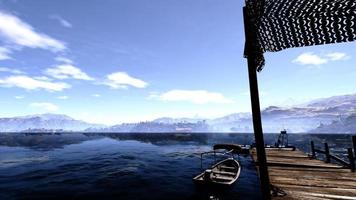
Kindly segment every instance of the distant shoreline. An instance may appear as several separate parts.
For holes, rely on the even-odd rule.
[[[0,132],[0,134],[16,134],[41,135],[50,135],[71,134],[255,134],[252,132],[101,132],[81,131],[72,131],[52,132],[33,132],[15,131],[13,132],[10,131],[6,132]],[[329,133],[301,132],[289,132],[287,133],[293,135],[297,134],[316,135],[321,135],[340,134],[351,135],[355,135],[356,133]],[[280,134],[277,132],[266,132],[263,134]]]

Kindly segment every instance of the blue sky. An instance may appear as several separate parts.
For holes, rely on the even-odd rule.
[[[91,122],[110,124],[148,120],[164,116],[173,117],[217,117],[236,112],[249,112],[250,108],[246,61],[243,57],[244,36],[242,20],[242,11],[243,1],[229,0],[220,1],[216,0],[79,0],[35,0],[0,0],[0,67],[1,117],[6,117],[49,112],[65,114]],[[262,108],[271,105],[285,106],[302,103],[312,99],[336,95],[356,93],[356,70],[354,54],[356,43],[340,44],[291,49],[275,53],[266,53],[266,67],[259,75]]]

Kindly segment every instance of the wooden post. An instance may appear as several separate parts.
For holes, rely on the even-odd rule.
[[[311,156],[314,160],[316,157],[315,148],[314,143],[315,142],[311,141]]]
[[[328,143],[324,143],[325,147],[325,161],[326,163],[330,163],[330,153],[328,145]]]
[[[256,69],[254,66],[250,66],[253,61],[249,61],[252,58],[248,58],[249,72],[250,90],[251,99],[252,113],[254,132],[256,145],[257,157],[259,166],[258,167],[259,171],[260,181],[262,192],[264,196],[264,199],[269,200],[270,198],[270,188],[269,183],[270,185],[266,156],[265,147],[263,135],[261,118],[260,109],[259,99],[258,88]]]
[[[214,163],[216,163],[216,152],[214,148]]]
[[[203,156],[203,154],[201,154],[201,170],[203,170],[203,162],[202,164],[203,160],[202,162],[203,158],[202,160]]]
[[[354,158],[356,158],[356,135],[354,135],[353,137],[352,135],[353,148],[354,154]]]
[[[262,128],[261,116],[259,98],[258,86],[257,73],[255,63],[256,56],[252,53],[250,44],[252,44],[253,34],[254,34],[247,15],[246,6],[243,8],[246,43],[247,47],[249,53],[247,59],[249,79],[252,114],[253,123],[256,146],[258,165],[259,174],[260,182],[263,198],[263,199],[267,200],[271,200],[270,185],[266,156],[265,147]]]
[[[351,172],[355,172],[355,156],[354,158],[352,148],[348,148],[348,157],[349,159]]]

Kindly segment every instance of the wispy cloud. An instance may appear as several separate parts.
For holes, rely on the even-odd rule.
[[[221,104],[232,103],[233,101],[220,93],[215,92],[211,92],[203,90],[171,90],[169,91],[159,95],[155,94],[151,95],[149,98],[153,99],[157,99],[163,101],[183,101],[190,102],[195,104],[199,104],[214,103]]]
[[[58,56],[54,58],[56,59],[55,60],[62,63],[69,64],[73,64],[74,62],[70,59],[62,56]]]
[[[65,100],[69,98],[68,96],[58,96],[57,99]]]
[[[351,57],[346,54],[347,53],[338,52],[334,52],[332,53],[326,54],[326,56],[329,60],[334,61],[342,60],[346,60],[350,58]]]
[[[346,53],[338,52],[334,52],[326,54],[320,55],[318,55],[312,52],[307,52],[300,55],[295,59],[291,62],[296,63],[302,65],[312,65],[317,66],[321,65],[326,64],[331,61],[333,61],[346,60],[350,58]]]
[[[56,15],[51,15],[50,18],[51,19],[58,21],[63,27],[68,28],[72,28],[72,24],[70,23],[66,20],[61,17],[62,16]]]
[[[95,79],[89,76],[84,72],[80,69],[72,65],[68,64],[64,64],[55,67],[46,69],[45,73],[50,76],[54,78],[61,79],[66,79],[73,78],[71,79],[89,80],[93,80]]]
[[[294,58],[293,62],[302,65],[320,65],[325,64],[329,61],[328,60],[327,58],[323,58],[311,52],[307,52],[300,55],[295,59]]]
[[[15,99],[24,99],[26,97],[22,96],[14,96]]]
[[[6,72],[14,74],[25,74],[23,71],[15,69],[8,68],[6,67],[0,67],[0,72]]]
[[[41,80],[37,79],[27,76],[21,75],[17,75],[19,76],[10,76],[3,79],[0,79],[0,87],[16,87],[23,88],[29,90],[43,89],[49,91],[53,92],[54,91],[61,91],[63,90],[71,87],[69,84],[61,82],[56,82]]]
[[[0,47],[0,60],[4,60],[11,59],[10,52],[11,54],[11,50],[7,48],[3,47]]]
[[[48,77],[44,76],[36,76],[33,78],[37,80],[48,81],[52,81],[52,79]]]
[[[17,17],[13,15],[6,13],[0,11],[0,35],[4,37],[7,41],[7,42],[21,46],[33,48],[40,48],[53,51],[62,51],[66,49],[66,47],[64,43],[49,36],[45,34],[37,32],[32,26],[23,21]]]
[[[92,97],[95,97],[98,98],[102,96],[99,94],[92,94]]]
[[[126,88],[129,86],[135,87],[138,88],[145,88],[149,84],[144,81],[137,78],[132,77],[126,73],[124,72],[114,72],[116,73],[109,74],[103,84],[110,86],[110,87],[115,89],[122,88]]]
[[[58,106],[52,103],[46,102],[33,102],[35,103],[31,103],[30,106],[31,107],[37,108],[47,111],[56,111],[60,108]]]

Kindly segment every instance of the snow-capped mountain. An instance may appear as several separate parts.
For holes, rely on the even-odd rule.
[[[329,98],[317,99],[303,104],[290,107],[271,106],[266,108],[261,111],[264,132],[278,132],[282,129],[286,128],[291,132],[307,132],[316,128],[321,124],[327,125],[344,118],[356,112],[356,94],[352,94],[350,95],[335,96]],[[253,130],[251,115],[250,113],[235,113],[220,118],[212,119],[207,119],[206,122],[209,126],[211,131],[225,131],[248,132],[252,132]],[[184,119],[165,118],[161,118],[157,121],[164,123],[174,123],[183,121],[194,122],[195,119],[183,118]]]
[[[342,110],[347,110],[354,109],[356,106],[356,94],[348,94],[350,95],[333,96],[333,97],[318,99],[312,101],[307,104],[308,107],[336,107]]]
[[[334,121],[338,121],[347,117],[356,112],[356,94],[352,94],[350,95],[334,96],[329,98],[317,99],[298,106],[286,107],[270,106],[261,111],[263,127],[265,132],[277,132],[282,129],[286,128],[292,132],[306,132],[313,129],[321,124],[330,124]],[[251,117],[247,114],[241,117],[234,115],[237,117],[223,118],[218,124],[225,130],[231,129],[235,131],[252,131],[252,126]],[[230,127],[230,125],[235,125],[235,127]],[[224,123],[224,127],[220,125]]]
[[[356,133],[356,113],[355,113],[348,116],[345,118],[340,118],[342,119],[332,121],[332,123],[328,124],[321,124],[315,129],[309,131],[309,132],[314,133]]]
[[[182,123],[198,123],[196,122],[207,120],[203,118],[175,118],[165,117],[161,117],[163,118],[158,118],[152,121],[152,122],[159,123],[169,124]]]
[[[195,132],[204,131],[212,131],[216,132],[221,131],[228,132],[232,131],[237,132],[253,132],[251,113],[234,113],[223,117],[212,119],[205,119],[200,117],[192,118],[171,118],[165,117],[156,119],[151,122],[120,124],[114,126],[108,127],[101,125],[88,123],[83,121],[77,120],[65,115],[51,114],[32,115],[19,117],[5,118],[0,118],[0,132],[11,132],[38,129],[50,130],[108,132],[130,132],[134,131],[147,132],[154,130],[155,132],[175,130],[194,130]],[[261,111],[264,132],[278,132],[282,129],[286,129],[290,132],[308,132],[312,130],[314,132],[356,132],[355,122],[356,110],[356,94],[352,94],[314,100],[300,105],[289,107],[271,106],[266,108]]]
[[[53,114],[41,114],[37,115],[32,115],[16,117],[8,118],[0,118],[0,132],[12,132],[37,129],[52,130],[75,131],[81,131],[86,129],[90,127],[104,127],[101,125],[95,124],[91,124],[83,121],[77,120],[65,115]]]

